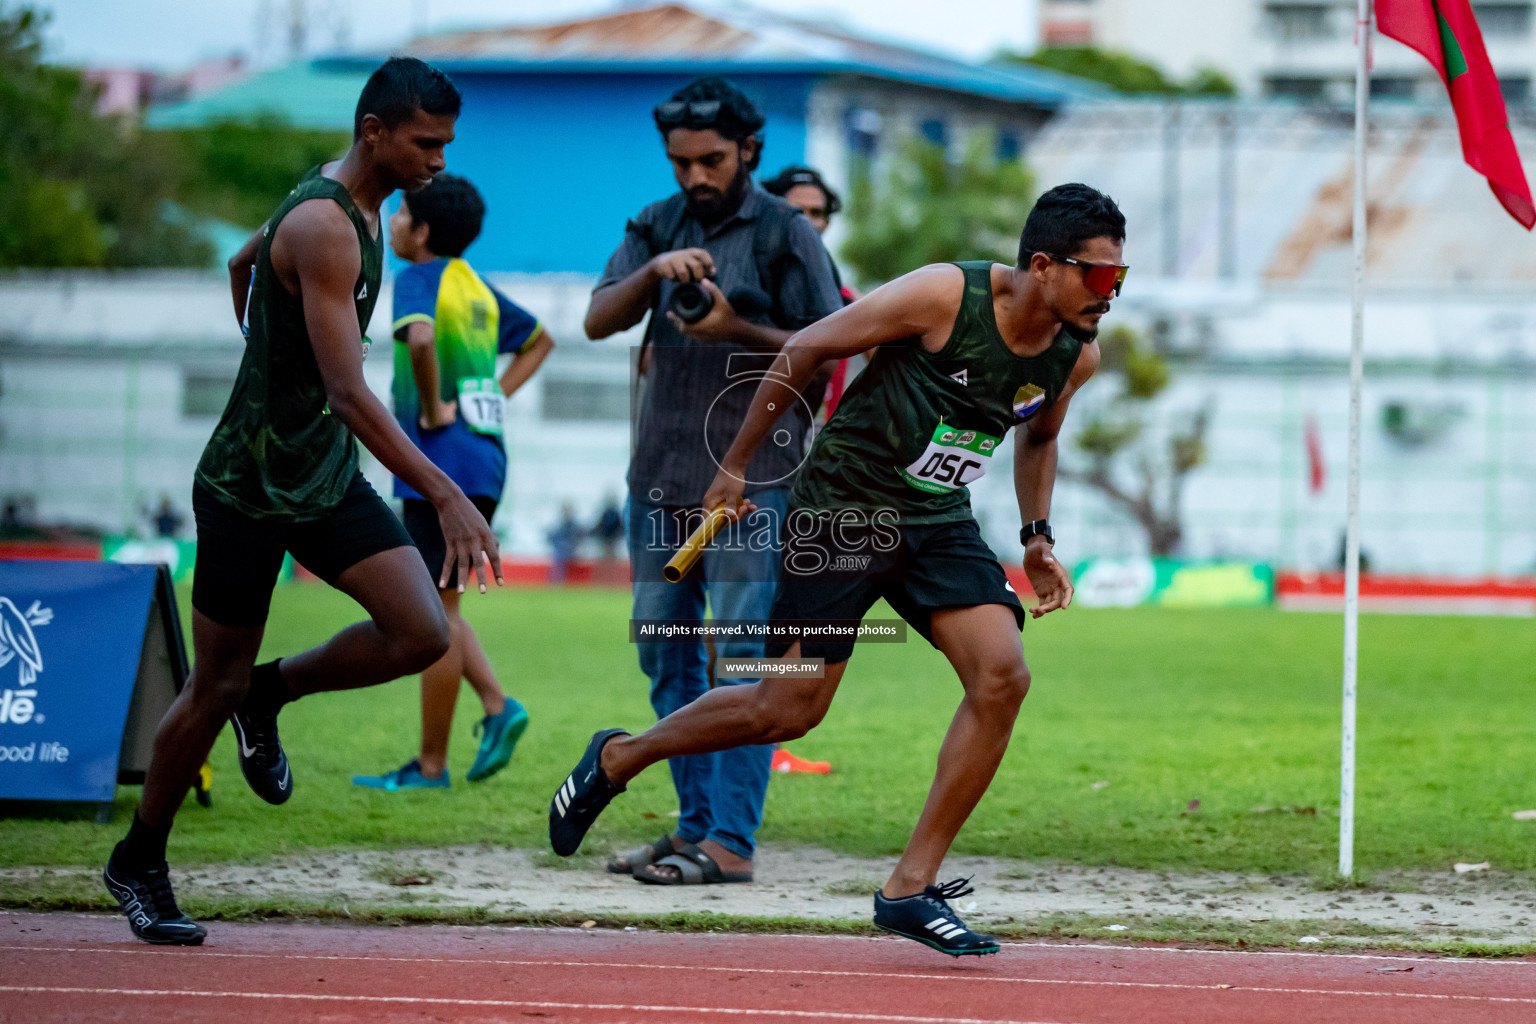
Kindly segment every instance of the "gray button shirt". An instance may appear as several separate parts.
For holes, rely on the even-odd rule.
[[[696,507],[718,471],[718,463],[733,442],[764,372],[771,366],[774,357],[737,344],[700,342],[685,337],[665,314],[675,283],[662,281],[648,330],[653,350],[628,475],[630,494],[651,504]],[[813,227],[803,215],[791,220],[775,304],[783,326],[799,330],[843,306],[829,257]],[[674,238],[656,240],[667,251],[698,247],[710,252],[715,264],[714,282],[726,296],[742,286],[770,291],[759,275],[753,247],[756,220],[766,203],[781,202],[753,186],[735,215],[708,230],[686,213]],[[798,403],[782,415],[747,467],[745,493],[790,485],[806,450],[808,411]],[[630,231],[609,260],[595,290],[624,279],[644,265],[652,254],[645,240]],[[635,220],[655,226],[665,201],[650,205]],[[752,318],[761,324],[771,324],[770,317]]]

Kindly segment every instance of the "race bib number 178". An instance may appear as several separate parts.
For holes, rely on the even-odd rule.
[[[908,466],[898,471],[909,485],[929,493],[942,494],[967,485],[982,477],[990,466],[990,460],[1000,439],[977,431],[961,430],[941,423],[936,429],[927,447],[920,457]]]
[[[464,378],[459,381],[458,415],[472,431],[484,434],[502,435],[503,421],[505,401],[498,382],[495,378]]]

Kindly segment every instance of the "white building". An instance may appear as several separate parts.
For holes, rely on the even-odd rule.
[[[1046,46],[1090,45],[1131,54],[1164,68],[1175,78],[1186,79],[1204,66],[1219,69],[1233,79],[1243,96],[1344,103],[1353,95],[1355,0],[1039,0],[1040,43]],[[1531,82],[1536,76],[1536,24],[1531,0],[1494,0],[1472,4],[1508,103],[1521,106],[1531,100]],[[1429,99],[1443,95],[1444,89],[1426,60],[1396,41],[1376,35],[1372,95],[1385,99]]]

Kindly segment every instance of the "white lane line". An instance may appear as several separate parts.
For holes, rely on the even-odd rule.
[[[1423,999],[1536,1005],[1536,997],[1475,995],[1471,994],[1402,992],[1369,990],[1299,988],[1274,986],[1089,980],[1015,977],[977,973],[922,974],[869,971],[738,967],[597,961],[488,959],[456,957],[411,957],[273,953],[237,953],[201,949],[187,954],[188,958],[264,959],[417,964],[436,963],[512,967],[622,969],[845,978],[958,982],[979,981],[1008,984],[1183,991],[1240,991],[1256,993]],[[164,956],[163,950],[131,948],[49,947],[0,945],[0,950]]]
[[[618,1004],[393,996],[249,992],[206,990],[138,989],[35,986],[0,986],[0,992],[40,995],[80,995],[310,1001],[320,1002],[447,1006],[510,1009],[549,1009],[715,1015],[738,1017],[777,1017],[798,1019],[866,1021],[881,1024],[1054,1024],[1050,1022],[1008,1020],[997,1018],[932,1017],[750,1008],[700,1007],[673,1005]]]
[[[1136,953],[1194,954],[1248,957],[1319,958],[1333,960],[1353,959],[1375,961],[1399,961],[1413,963],[1432,963],[1440,965],[1490,965],[1536,967],[1536,959],[1508,959],[1349,953],[1312,952],[1300,950],[1254,950],[1210,949],[1158,946],[1132,946],[1089,943],[1004,942],[1003,947],[1017,946],[1026,948],[1118,951]]]

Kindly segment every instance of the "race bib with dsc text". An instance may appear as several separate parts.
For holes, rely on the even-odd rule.
[[[947,493],[981,478],[986,472],[1000,439],[977,431],[958,429],[941,423],[936,429],[927,447],[920,457],[908,466],[898,471],[908,484],[921,490],[937,494]]]

